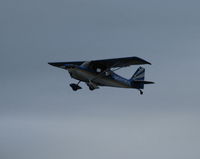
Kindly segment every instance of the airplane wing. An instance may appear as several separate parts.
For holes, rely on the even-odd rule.
[[[51,62],[47,63],[53,66],[58,67],[65,69],[65,66],[69,64],[78,65],[80,65],[84,63],[86,61],[74,61],[72,62]]]
[[[152,64],[147,61],[145,61],[145,60],[138,57],[126,57],[122,58],[116,58],[110,59],[96,60],[88,61],[90,62],[90,66],[104,68],[111,68],[122,67],[126,67],[132,65],[137,65],[150,64],[150,65]],[[73,61],[75,62],[71,61],[73,62],[51,62],[47,63],[53,66],[58,67],[65,69],[65,66],[69,64],[80,65],[84,63],[86,61]]]
[[[91,64],[96,65],[100,65],[104,66],[108,68],[122,67],[126,67],[132,65],[136,65],[149,64],[151,65],[151,63],[149,63],[149,62],[142,59],[138,57],[126,57],[124,58],[115,58],[111,59],[97,60],[91,62]]]

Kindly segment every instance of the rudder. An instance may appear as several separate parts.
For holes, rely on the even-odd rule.
[[[131,78],[130,80],[133,81],[143,81],[145,78],[145,69],[143,67],[139,67]]]
[[[139,89],[143,89],[144,87],[144,83],[141,81],[144,81],[145,77],[145,69],[143,67],[139,67],[131,78],[130,81],[132,87]]]

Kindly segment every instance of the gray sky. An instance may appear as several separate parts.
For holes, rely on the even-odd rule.
[[[130,159],[134,158],[141,159],[158,159],[162,158],[199,159],[200,155],[199,149],[200,145],[200,116],[199,99],[200,89],[199,85],[200,77],[200,56],[199,52],[200,48],[200,1],[194,0],[133,0],[103,0],[99,1],[89,0],[17,0],[0,0],[0,83],[1,87],[0,92],[0,159],[42,159],[46,158],[51,159],[82,159],[119,159],[123,158]],[[82,83],[83,89],[78,92],[73,92],[68,84],[75,81],[63,70],[46,65],[50,61],[60,61],[83,60],[111,58],[128,56],[137,56],[151,62],[153,66],[146,66],[146,80],[156,81],[155,85],[145,86],[144,95],[140,96],[138,91],[126,89],[104,88],[90,92],[87,87]],[[129,79],[138,67],[131,67],[118,71],[122,75]]]

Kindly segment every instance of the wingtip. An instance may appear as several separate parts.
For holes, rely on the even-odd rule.
[[[52,62],[48,62],[49,65],[54,66]]]
[[[59,67],[59,63],[53,62],[48,62],[48,64],[55,67]]]
[[[147,64],[152,65],[151,63],[139,57],[134,57],[132,58],[136,58],[141,61],[142,61],[143,64]]]
[[[151,63],[145,60],[143,60],[147,63],[145,64],[153,65]]]
[[[145,60],[144,59],[145,63],[146,64],[153,65],[151,63]]]

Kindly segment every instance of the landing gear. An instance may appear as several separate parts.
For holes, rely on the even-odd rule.
[[[70,84],[70,88],[71,87],[73,91],[76,91],[83,88],[79,86],[80,80],[77,84],[73,83]]]
[[[141,95],[143,95],[143,91],[140,89],[139,88],[140,94]]]
[[[90,82],[87,83],[87,86],[90,88],[88,89],[92,91],[99,88],[98,86],[90,81]]]
[[[95,88],[94,87],[90,85],[89,87],[88,85],[89,89],[89,90],[93,91]]]

